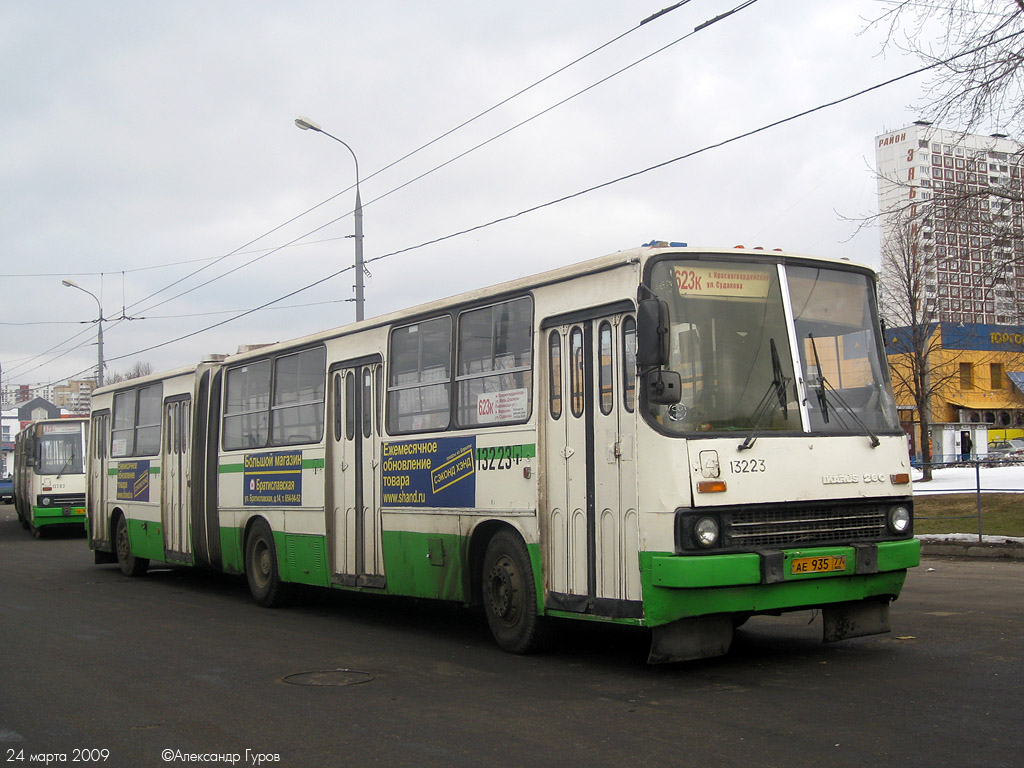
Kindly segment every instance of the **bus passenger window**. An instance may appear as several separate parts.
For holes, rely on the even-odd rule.
[[[633,413],[635,406],[636,374],[636,320],[631,316],[626,316],[622,323],[622,348],[623,370],[623,402],[627,411]]]
[[[526,297],[460,313],[457,352],[457,382],[456,411],[458,424],[465,426],[518,423],[528,420],[531,411],[532,367],[532,299]]]
[[[387,405],[387,425],[389,434],[446,429],[450,421],[451,351],[452,333],[450,316],[445,316],[394,329],[390,339]]]
[[[372,434],[373,406],[372,389],[372,374],[369,366],[362,369],[363,382],[362,401],[362,424],[363,436],[367,438]]]
[[[570,368],[570,398],[571,412],[574,417],[581,417],[584,411],[584,370],[583,333],[581,328],[577,326],[571,330],[569,340]]]
[[[612,334],[611,325],[607,320],[600,324],[599,333],[599,401],[601,413],[605,415],[610,414],[613,408],[613,377],[612,342]]]
[[[561,419],[562,411],[562,374],[561,351],[561,338],[558,330],[552,330],[549,337],[549,405],[551,417],[555,420]]]
[[[270,360],[263,360],[231,369],[226,373],[225,398],[223,425],[223,441],[225,449],[261,448],[266,446],[269,435],[268,409],[270,394]]]
[[[333,380],[333,397],[334,419],[334,441],[340,441],[342,432],[341,428],[342,420],[342,406],[343,408],[341,377],[340,373],[335,373]]]
[[[354,374],[350,371],[346,374],[345,385],[346,440],[353,440],[355,436],[355,399],[356,393],[354,381]]]
[[[155,384],[148,387],[144,387],[138,390],[138,413],[136,423],[135,454],[141,456],[158,454],[160,450],[162,384]]]
[[[113,404],[113,426],[111,438],[111,456],[115,458],[130,456],[134,455],[134,428],[136,397],[136,389],[115,394]]]
[[[326,362],[326,351],[324,347],[318,347],[293,354],[280,357],[275,361],[275,369],[271,432],[273,445],[293,445],[320,442],[323,436],[324,423],[324,374]]]

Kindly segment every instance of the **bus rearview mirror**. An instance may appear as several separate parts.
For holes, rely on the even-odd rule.
[[[660,299],[652,298],[638,301],[637,322],[637,363],[640,368],[660,367],[666,363],[668,358],[668,304]]]
[[[647,402],[656,405],[672,405],[678,403],[681,398],[681,378],[678,372],[658,369],[647,372],[644,378]]]

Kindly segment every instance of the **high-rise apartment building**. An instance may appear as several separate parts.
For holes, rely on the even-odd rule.
[[[999,134],[988,136],[966,134],[937,128],[926,122],[917,123],[876,137],[876,156],[883,256],[881,288],[884,312],[892,285],[886,279],[886,252],[901,243],[915,256],[923,282],[918,317],[929,322],[974,323],[992,325],[1024,325],[1024,231],[1021,200],[1024,193],[1024,145]],[[906,318],[890,317],[890,322],[905,323]]]
[[[881,310],[889,326],[886,341],[901,420],[911,439],[911,450],[922,457],[918,382],[925,381],[931,455],[943,460],[986,452],[985,440],[1024,436],[1024,197],[1024,145],[1000,135],[982,136],[939,129],[924,121],[876,137],[876,146],[882,257],[879,285]],[[919,352],[925,352],[925,370],[919,370]]]

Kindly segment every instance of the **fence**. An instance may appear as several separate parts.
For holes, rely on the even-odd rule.
[[[932,468],[932,481],[922,482],[920,474],[915,473],[914,494],[921,502],[924,498],[953,494],[969,494],[974,496],[974,510],[967,514],[923,514],[920,506],[935,506],[918,504],[919,511],[914,515],[917,522],[932,521],[976,520],[978,542],[982,541],[985,534],[985,509],[992,513],[988,525],[1000,528],[999,535],[1024,536],[1024,457],[998,454],[973,455],[967,458],[959,455],[938,456],[926,464],[918,461],[911,462],[921,473],[926,465]],[[1002,496],[998,506],[993,500],[986,504],[985,496],[992,493],[1009,494],[1021,494],[1019,504],[1014,500],[1007,504]],[[998,497],[989,496],[990,500]]]

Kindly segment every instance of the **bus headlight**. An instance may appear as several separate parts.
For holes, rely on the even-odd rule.
[[[896,534],[904,534],[909,531],[911,523],[911,511],[905,506],[899,505],[892,507],[889,511],[888,520],[888,524],[891,531]]]
[[[44,506],[49,506],[51,503],[51,498],[47,496],[43,496],[41,499],[41,505]]]
[[[700,547],[707,548],[713,547],[718,543],[719,537],[719,524],[715,518],[705,516],[697,519],[694,525],[693,532],[694,540]]]

